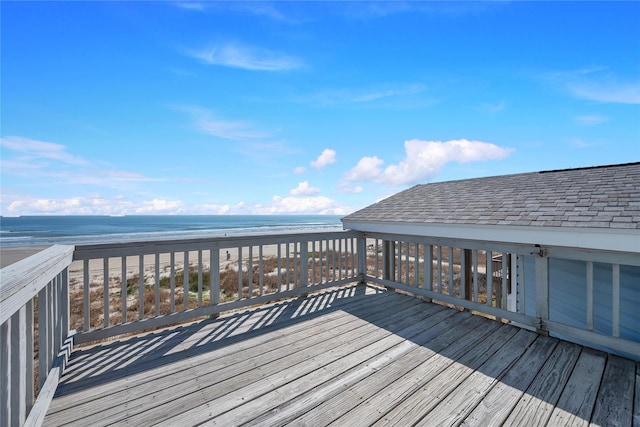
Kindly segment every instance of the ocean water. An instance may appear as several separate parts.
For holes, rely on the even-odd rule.
[[[163,216],[124,216],[120,217],[100,216],[40,216],[0,217],[0,247],[45,246],[56,244],[79,244],[117,242],[137,240],[155,240],[185,238],[214,237],[229,235],[303,232],[316,231],[331,231],[343,229],[339,216],[319,215],[178,215]]]

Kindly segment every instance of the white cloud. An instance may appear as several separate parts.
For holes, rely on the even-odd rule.
[[[209,48],[197,50],[187,50],[186,54],[190,56],[212,65],[218,65],[249,70],[268,71],[280,71],[294,69],[302,67],[303,63],[297,58],[269,50],[240,45],[233,43],[227,43],[225,44],[219,44]]]
[[[154,199],[150,201],[143,201],[141,206],[140,206],[135,209],[135,213],[138,214],[163,213],[167,213],[176,212],[182,206],[182,202],[178,200]]]
[[[6,215],[114,215],[137,214],[166,214],[183,212],[183,203],[177,200],[154,199],[136,204],[119,195],[109,198],[104,198],[98,195],[83,197],[55,198],[37,198],[27,197],[11,201],[2,213]]]
[[[414,139],[405,142],[405,158],[399,163],[382,168],[383,160],[377,157],[363,157],[356,166],[345,173],[338,187],[343,192],[353,192],[359,188],[352,183],[366,181],[372,181],[393,186],[398,186],[418,182],[439,173],[443,166],[450,162],[466,163],[470,162],[503,159],[514,150],[493,144],[479,141],[470,141],[465,139],[442,142],[438,141],[426,141]]]
[[[300,21],[292,19],[284,14],[272,4],[264,2],[240,2],[235,4],[254,15],[263,16],[275,20],[288,23],[295,23]]]
[[[338,191],[342,193],[355,194],[363,193],[364,189],[361,185],[356,185],[352,182],[344,180],[342,180],[338,185]]]
[[[608,117],[600,115],[595,114],[593,115],[587,115],[579,116],[575,117],[575,120],[580,123],[584,125],[589,126],[600,124],[608,121],[609,119]]]
[[[3,215],[31,215],[54,214],[58,215],[99,214],[110,214],[109,210],[112,205],[101,203],[101,199],[90,199],[82,197],[60,198],[49,199],[47,198],[31,198],[27,197],[19,200],[14,200],[9,203],[7,208],[3,210]]]
[[[371,157],[364,157],[360,159],[356,166],[345,173],[344,180],[350,182],[356,182],[370,180],[374,180],[378,178],[382,172],[381,166],[383,165],[384,161],[376,156]]]
[[[427,88],[423,84],[412,83],[408,84],[383,84],[361,89],[333,89],[314,94],[294,100],[300,102],[316,104],[326,106],[340,104],[363,103],[368,103],[384,99],[398,97],[405,97],[419,94]]]
[[[307,169],[303,166],[298,166],[300,167],[296,167],[293,171],[294,174],[298,175],[303,174],[306,170]]]
[[[330,164],[335,163],[336,159],[336,151],[331,149],[325,149],[319,156],[318,158],[310,163],[313,168],[317,169],[321,169]]]
[[[225,121],[201,117],[196,120],[196,125],[201,132],[222,138],[236,140],[256,138],[266,138],[270,134],[254,129],[252,125],[246,122],[238,121]]]
[[[189,10],[205,11],[206,7],[204,3],[199,2],[185,1],[178,1],[174,3],[178,7]]]
[[[62,198],[43,198],[20,195],[2,194],[0,214],[8,216],[29,215],[94,215],[177,214],[204,214],[213,215],[236,214],[327,214],[344,215],[353,210],[348,207],[340,204],[334,200],[327,197],[316,195],[291,196],[283,197],[276,195],[265,204],[248,204],[241,202],[234,204],[218,204],[214,203],[186,204],[181,200],[161,198],[151,198],[147,200],[133,200],[121,195],[106,197],[96,195]]]
[[[501,102],[493,103],[483,103],[478,106],[479,110],[487,114],[495,114],[505,109],[505,101],[499,101]]]
[[[609,80],[603,81],[587,80],[589,81],[580,81],[569,83],[568,88],[573,95],[577,97],[595,101],[610,103],[640,104],[640,82],[621,82]]]
[[[151,178],[139,173],[112,169],[103,169],[79,156],[69,153],[64,145],[21,137],[12,136],[0,139],[0,144],[4,149],[11,150],[4,153],[0,163],[3,175],[19,176],[31,180],[38,180],[41,186],[54,185],[94,185],[106,187],[119,187],[126,183],[153,182],[167,181],[163,178]]]
[[[188,106],[178,106],[174,107],[176,110],[184,112],[190,115],[197,130],[203,133],[215,136],[220,138],[234,140],[259,139],[272,137],[274,133],[258,129],[254,124],[247,121],[222,119],[211,111],[200,107]]]
[[[580,149],[593,147],[595,146],[602,145],[602,143],[598,142],[590,142],[580,138],[569,138],[569,144],[575,147]]]
[[[640,81],[636,77],[624,80],[613,74],[607,67],[600,66],[596,66],[572,71],[563,71],[552,73],[548,73],[545,77],[558,84],[575,97],[593,101],[609,103],[640,104]]]
[[[299,183],[297,187],[289,191],[290,196],[312,196],[317,195],[320,191],[320,189],[315,187],[310,186],[307,180]]]
[[[277,195],[272,198],[270,204],[253,213],[276,214],[308,214],[312,213],[323,214],[332,214],[339,215],[346,214],[349,210],[346,208],[338,205],[334,200],[324,196],[304,197],[281,197]]]
[[[68,154],[66,146],[54,143],[15,136],[9,136],[5,138],[0,138],[0,145],[8,149],[19,152],[26,156],[54,160],[67,164],[76,165],[84,165],[88,162],[81,157]]]

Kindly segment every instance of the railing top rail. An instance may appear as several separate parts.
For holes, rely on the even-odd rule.
[[[255,234],[213,237],[182,239],[154,240],[93,244],[76,245],[73,260],[82,260],[98,258],[173,252],[202,250],[240,246],[254,246],[296,242],[354,237],[360,235],[359,232],[347,230],[348,231],[330,231],[297,233]]]
[[[0,323],[4,323],[8,319],[28,301],[38,294],[41,289],[58,274],[72,262],[74,246],[64,245],[55,245],[6,267],[0,270]]]

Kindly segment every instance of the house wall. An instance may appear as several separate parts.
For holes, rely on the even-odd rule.
[[[549,319],[583,329],[587,327],[587,294],[586,290],[587,262],[567,259],[549,258]],[[620,337],[640,343],[640,266],[620,265]],[[606,335],[612,335],[612,264],[593,262],[593,270],[594,332]],[[516,306],[519,312],[535,316],[535,255],[519,255],[520,260],[516,277],[517,282],[518,302]],[[523,305],[523,291],[525,303]]]

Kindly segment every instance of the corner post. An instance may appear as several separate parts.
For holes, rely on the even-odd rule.
[[[358,280],[359,284],[366,284],[367,263],[366,242],[366,237],[364,233],[360,233],[357,237],[356,241],[357,265],[357,270]]]
[[[383,279],[391,281],[391,280],[395,280],[395,265],[396,245],[395,241],[385,240],[383,242]]]
[[[463,299],[472,300],[473,289],[472,286],[472,251],[469,249],[461,249],[461,261],[460,259],[461,267],[461,285],[462,297]]]
[[[536,317],[539,319],[540,323],[537,329],[537,333],[544,335],[550,334],[544,322],[549,319],[549,259],[546,255],[545,251],[541,250],[540,251],[535,259],[535,273],[536,303]]]

